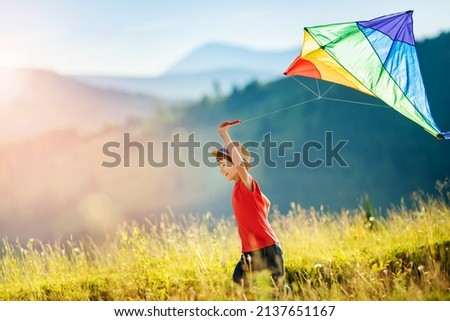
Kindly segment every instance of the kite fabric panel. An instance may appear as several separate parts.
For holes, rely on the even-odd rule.
[[[349,87],[380,99],[400,113],[424,128],[427,132],[440,139],[450,139],[450,132],[443,133],[439,130],[432,117],[420,71],[413,30],[412,10],[380,17],[367,21],[341,23],[322,25],[304,28],[304,39],[301,54],[292,63],[284,73],[288,76],[302,76],[329,81]]]

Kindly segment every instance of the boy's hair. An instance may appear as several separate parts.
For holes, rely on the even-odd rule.
[[[230,161],[228,162],[233,163],[231,156],[226,153],[221,152],[221,150],[219,150],[216,156],[217,163],[218,162],[219,162],[224,159],[225,160]]]
[[[241,156],[244,162],[245,167],[249,169],[251,168],[251,164],[249,162],[250,154],[246,148],[244,146],[237,142],[232,142],[232,143],[237,149]],[[218,162],[223,159],[224,159],[232,163],[233,163],[231,155],[228,149],[224,147],[217,150],[215,150],[210,153],[214,156],[215,156]]]

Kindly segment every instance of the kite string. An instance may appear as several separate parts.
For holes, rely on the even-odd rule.
[[[285,110],[304,105],[310,102],[318,100],[322,97],[302,82],[294,77],[288,77],[294,80],[299,84],[308,90],[313,94],[315,95],[315,98],[300,102],[280,109],[273,111],[261,114],[257,116],[250,118],[246,120],[242,120],[242,122],[248,122],[253,121],[257,119],[272,115]],[[318,81],[317,82],[318,91],[320,92]]]
[[[319,97],[315,97],[315,98],[305,101],[288,106],[280,109],[269,112],[244,120],[240,121],[243,123],[245,122],[246,123],[253,121],[260,118],[275,114],[279,112],[299,106],[303,105],[316,100],[320,99]]]
[[[333,83],[322,95],[321,93],[318,79],[316,79],[316,83],[318,92],[317,93],[295,77],[292,76],[288,78],[295,80],[299,84],[315,95],[315,98],[304,101],[276,110],[265,113],[259,115],[242,121],[242,123],[254,121],[254,120],[268,116],[296,107],[304,105],[308,103],[322,99],[333,101],[348,103],[355,104],[370,106],[375,106],[379,107],[390,108],[389,106],[380,104],[362,102],[358,101],[342,99],[330,97],[325,97],[327,93],[331,91],[335,86],[337,84]]]
[[[294,80],[299,84],[308,90],[312,93],[317,97],[321,97],[320,96],[319,94],[315,92],[310,88],[302,82],[295,77],[294,76],[290,76],[289,78]],[[318,80],[316,79],[317,84],[318,88],[318,92],[320,92],[319,86],[318,84]]]
[[[323,97],[323,96],[320,98],[327,100],[341,102],[355,104],[370,106],[374,106],[388,108],[392,108],[386,105],[371,103],[369,103],[357,101],[343,99],[328,97]]]
[[[326,97],[325,96],[332,88],[335,88],[333,87],[337,84],[335,83],[333,83],[325,92],[322,96],[322,97]]]

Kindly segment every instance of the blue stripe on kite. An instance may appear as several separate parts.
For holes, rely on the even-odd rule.
[[[359,25],[360,30],[365,34],[375,51],[378,55],[383,65],[388,55],[393,42],[391,38],[380,32],[376,30],[371,28],[367,28]]]
[[[405,94],[406,96],[432,127],[437,128],[431,115],[429,106],[421,74],[415,46],[402,42],[395,41],[392,46],[390,53],[385,62],[385,67]]]
[[[437,128],[431,114],[424,86],[422,80],[421,74],[415,47],[405,42],[394,41],[387,35],[377,30],[359,25],[359,27],[365,35],[379,57],[385,68],[406,96],[431,126]]]

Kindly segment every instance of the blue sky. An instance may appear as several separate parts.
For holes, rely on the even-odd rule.
[[[218,42],[264,50],[280,50],[300,48],[303,27],[318,24],[371,19],[381,15],[414,9],[414,27],[416,39],[434,36],[443,31],[450,31],[450,0],[396,0],[360,1],[354,0],[332,1],[312,1],[234,0],[218,1],[194,0],[190,1],[154,0],[0,0],[0,68],[39,68],[51,70],[64,74],[86,74],[148,76],[161,74],[189,52],[209,42]]]

